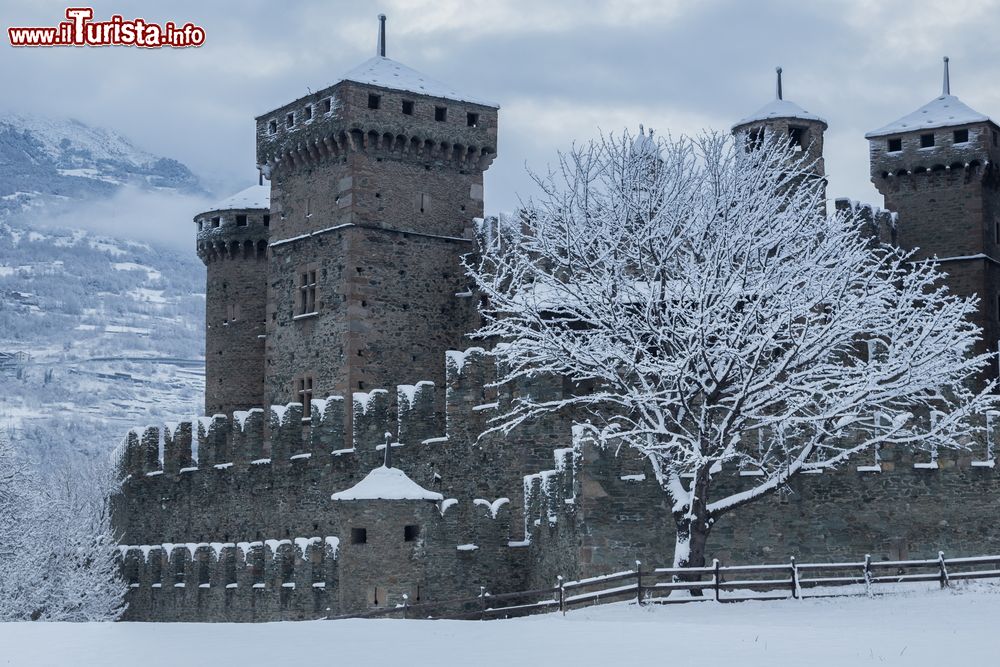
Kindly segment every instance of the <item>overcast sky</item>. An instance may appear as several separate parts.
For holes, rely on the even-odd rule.
[[[142,148],[186,163],[221,197],[256,181],[253,117],[337,80],[342,73],[374,54],[378,12],[388,14],[388,56],[469,93],[500,103],[499,157],[487,174],[487,211],[510,209],[531,186],[524,167],[544,168],[558,149],[606,130],[652,126],[659,132],[690,133],[704,127],[725,129],[774,97],[774,66],[783,65],[785,98],[827,119],[826,154],[831,194],[882,203],[869,182],[865,132],[893,120],[941,94],[941,56],[951,56],[953,93],[982,113],[1000,115],[1000,1],[845,0],[841,1],[725,0],[380,0],[244,0],[240,2],[177,0],[167,3],[94,0],[96,20],[117,13],[158,22],[194,22],[207,30],[207,44],[197,49],[76,48],[12,49],[4,36],[0,57],[0,108],[70,117],[121,131]],[[38,0],[0,0],[2,25],[56,25],[67,4]],[[190,218],[177,221],[186,235]]]

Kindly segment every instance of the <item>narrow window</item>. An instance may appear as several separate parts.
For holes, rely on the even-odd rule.
[[[962,129],[953,131],[953,143],[957,144],[960,143],[967,143],[969,140],[969,133],[968,129]]]
[[[429,211],[431,200],[429,194],[423,193],[418,194],[418,209],[421,214],[425,213]]]
[[[789,127],[788,131],[790,144],[797,149],[802,149],[804,141],[805,129],[801,127]]]
[[[888,144],[887,148],[888,152],[900,152],[902,149],[902,138],[892,138],[887,141]]]
[[[197,227],[199,232],[203,231],[204,225],[203,221],[198,221],[197,223]]]
[[[287,128],[293,128],[295,121],[293,112],[289,112],[286,116],[285,124]]]
[[[323,112],[327,114],[331,112],[332,108],[332,98],[326,98],[323,102]]]
[[[380,102],[381,96],[374,94],[368,94],[368,108],[371,109],[376,110],[380,108]]]
[[[447,107],[435,107],[435,120],[441,122],[446,121],[447,117]]]
[[[996,221],[994,224],[995,239],[995,243],[1000,244],[1000,221]]]
[[[746,151],[751,152],[760,148],[763,144],[765,136],[765,130],[762,128],[757,128],[748,132],[746,143]]]
[[[414,102],[409,100],[402,100],[402,113],[405,115],[414,115]]]
[[[313,114],[311,105],[307,105],[303,110],[303,114],[304,120],[311,120]]]
[[[316,300],[317,282],[315,270],[305,270],[300,272],[299,277],[299,296],[298,294],[299,315],[311,314],[316,312]]]
[[[920,137],[921,148],[933,147],[935,145],[935,141],[934,134],[922,134]]]
[[[237,214],[236,217],[236,226],[247,226],[248,222],[247,219],[247,215],[243,214]]]
[[[221,218],[217,216],[211,219],[212,221],[212,227],[215,228],[219,228],[221,224]]]
[[[478,127],[479,119],[479,114],[470,112],[467,115],[467,126],[475,128]]]
[[[269,121],[268,126],[268,130],[269,134],[275,134],[277,131],[277,121],[273,119]]]
[[[351,528],[351,544],[363,544],[367,543],[367,533],[366,528]]]
[[[302,405],[303,409],[303,420],[311,419],[311,403],[313,395],[313,377],[308,375],[300,377],[297,381],[296,392],[298,400]]]
[[[265,227],[269,227],[270,219],[270,215],[268,214],[264,214],[263,217],[263,224]]]
[[[420,533],[420,529],[418,525],[405,525],[404,528],[404,541],[409,542],[416,541]]]

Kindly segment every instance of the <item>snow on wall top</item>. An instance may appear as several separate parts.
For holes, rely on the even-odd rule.
[[[439,501],[444,499],[440,493],[433,492],[423,488],[412,480],[401,470],[397,468],[388,468],[383,465],[374,469],[361,481],[349,489],[333,494],[330,499],[339,501],[360,500],[418,500]]]
[[[384,56],[374,56],[346,73],[341,80],[376,86],[424,95],[461,101],[488,107],[499,108],[498,104],[462,93],[407,66]]]
[[[791,118],[819,122],[827,124],[824,119],[803,109],[803,108],[791,101],[782,99],[775,99],[762,107],[752,114],[740,120],[732,126],[734,128],[751,123],[782,118]]]
[[[923,129],[932,129],[949,126],[992,121],[989,117],[971,108],[956,97],[950,94],[939,96],[911,113],[902,117],[895,121],[878,129],[866,133],[865,137],[869,139],[894,134],[906,133]]]
[[[270,184],[269,182],[264,185],[254,185],[243,190],[219,202],[209,210],[215,211],[228,210],[251,209],[270,209]]]

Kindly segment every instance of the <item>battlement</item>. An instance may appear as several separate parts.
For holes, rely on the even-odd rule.
[[[870,204],[844,198],[837,198],[834,203],[837,211],[851,212],[866,223],[867,233],[873,238],[883,243],[896,245],[897,241],[897,227],[898,217],[895,213]]]
[[[197,225],[197,251],[199,256],[206,264],[224,259],[265,259],[266,253],[270,220],[269,209],[248,208],[222,211],[218,210],[205,212],[193,218]]]
[[[341,81],[316,93],[305,96],[257,118],[257,161],[268,178],[277,169],[294,169],[311,166],[329,160],[337,161],[353,153],[367,152],[398,160],[429,161],[471,171],[485,171],[496,155],[497,127],[497,108],[482,104],[431,96],[348,81]]]

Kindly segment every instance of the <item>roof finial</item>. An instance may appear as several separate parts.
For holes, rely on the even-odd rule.
[[[946,55],[943,59],[944,66],[943,73],[943,95],[950,95],[950,80],[949,63],[949,59]]]
[[[779,65],[776,69],[776,99],[781,100],[783,99],[782,82],[782,69]]]
[[[392,454],[391,433],[387,432],[384,434],[385,438],[385,445],[384,467],[388,468],[392,468]]]
[[[379,24],[379,29],[377,49],[377,55],[384,57],[386,56],[385,34],[386,14],[378,14]]]

